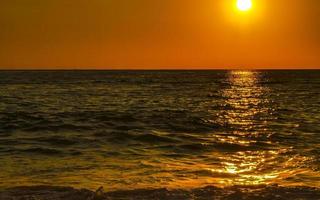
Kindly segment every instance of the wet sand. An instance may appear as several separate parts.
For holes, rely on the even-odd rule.
[[[0,199],[3,200],[122,200],[126,199],[137,200],[186,200],[190,199],[209,200],[268,200],[316,200],[320,199],[320,189],[309,187],[290,187],[268,186],[233,187],[225,188],[219,188],[211,186],[197,189],[189,190],[178,189],[174,190],[160,189],[143,189],[127,191],[120,191],[106,192],[101,188],[95,192],[85,189],[76,189],[69,187],[32,186],[34,187],[20,187],[3,190],[0,190]]]

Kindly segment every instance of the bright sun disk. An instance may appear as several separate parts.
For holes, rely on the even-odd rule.
[[[237,6],[239,10],[243,11],[247,11],[251,9],[252,8],[252,4],[251,0],[238,0],[237,2]]]

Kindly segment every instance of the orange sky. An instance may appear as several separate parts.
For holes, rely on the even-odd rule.
[[[234,9],[235,0],[40,0],[1,0],[0,5],[0,69],[147,69],[156,69],[160,68],[173,69],[196,69],[237,68],[241,67],[250,68],[320,68],[320,0],[253,0],[254,6],[250,12],[241,13]]]

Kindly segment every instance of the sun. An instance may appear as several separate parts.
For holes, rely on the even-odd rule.
[[[252,8],[252,4],[251,0],[237,0],[237,6],[240,11],[248,11]]]

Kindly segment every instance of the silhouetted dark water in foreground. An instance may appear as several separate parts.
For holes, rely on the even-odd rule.
[[[0,79],[0,188],[37,185],[54,185],[93,189],[104,186],[107,191],[114,190],[148,188],[200,188],[210,185],[218,187],[240,185],[250,186],[279,184],[284,187],[303,186],[320,188],[320,71],[27,71],[19,71],[11,72],[1,71]]]

